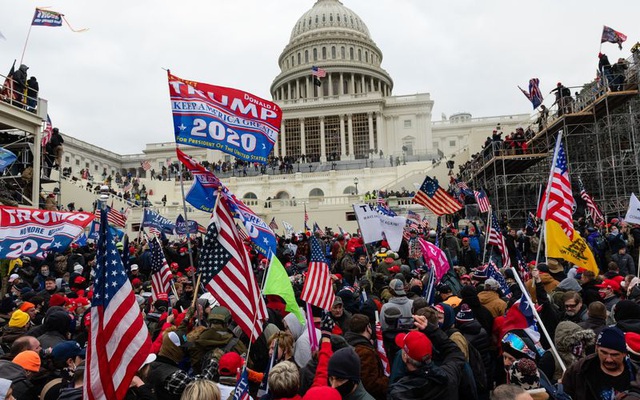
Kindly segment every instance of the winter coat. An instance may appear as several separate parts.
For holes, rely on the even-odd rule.
[[[598,399],[599,395],[594,391],[597,389],[592,386],[592,382],[584,379],[585,375],[593,369],[600,368],[600,362],[597,354],[592,354],[573,364],[564,374],[562,380],[565,392],[574,399],[586,400],[593,399]],[[633,367],[628,362],[627,366],[630,370],[630,382],[635,379],[635,371],[633,371]]]
[[[414,371],[409,371],[396,382],[391,384],[389,388],[388,399],[393,400],[431,399],[446,400],[458,400],[458,387],[462,377],[465,360],[463,355],[452,341],[447,338],[446,334],[438,329],[434,329],[430,324],[425,332],[433,344],[434,349],[438,349],[440,356],[444,361],[440,366],[436,366],[432,363],[428,363],[424,366]]]
[[[490,290],[486,290],[478,293],[478,297],[482,305],[489,310],[494,318],[505,314],[507,303],[501,299],[497,292]]]
[[[550,274],[546,273],[540,273],[539,275],[542,283],[546,292],[549,293],[553,292],[559,284],[559,282],[553,278]],[[529,292],[533,301],[537,303],[537,298],[535,288],[531,279],[525,282],[525,286]]]
[[[629,254],[622,254],[616,253],[611,255],[611,260],[613,261],[618,265],[621,276],[625,276],[629,274],[636,275],[636,269],[635,265],[634,260]]]
[[[463,335],[467,342],[472,345],[481,354],[483,363],[488,372],[491,364],[491,356],[490,352],[491,342],[491,336],[485,331],[477,320],[473,320],[473,321],[461,323],[456,323],[457,328]]]
[[[375,348],[368,339],[360,334],[352,332],[347,332],[344,337],[351,346],[353,346],[361,361],[361,382],[367,392],[377,399],[385,399],[388,385],[388,378],[385,374],[383,366]]]
[[[385,310],[390,307],[397,307],[401,312],[402,317],[412,317],[412,309],[413,301],[404,296],[402,297],[392,297],[387,303],[383,305],[380,311],[380,315],[384,315]],[[389,327],[383,317],[381,320],[381,326],[383,330],[387,329]]]
[[[20,366],[9,361],[0,360],[0,375],[1,377],[12,381],[13,395],[16,399],[36,399],[37,395],[34,393],[34,386],[26,376],[26,371]]]
[[[602,330],[607,326],[606,319],[593,317],[589,317],[583,322],[578,323],[578,326],[583,329],[589,329],[593,330],[596,336],[597,337]]]
[[[596,337],[595,333],[589,329],[582,329],[576,323],[569,321],[563,321],[558,324],[556,328],[554,341],[558,352],[566,368],[568,368],[578,361],[586,356],[587,348],[594,346]],[[556,359],[556,368],[553,377],[553,382],[562,378],[563,371]],[[583,353],[580,357],[573,354],[572,349],[581,344]]]
[[[60,396],[59,394],[58,400],[82,400],[83,392],[83,388],[81,387],[79,388],[65,388],[60,391]]]

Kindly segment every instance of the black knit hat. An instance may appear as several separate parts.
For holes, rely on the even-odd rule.
[[[616,321],[623,321],[631,319],[640,319],[640,305],[633,301],[629,300],[620,300],[614,307],[614,317]]]
[[[352,347],[347,347],[338,350],[333,354],[329,360],[327,374],[331,376],[342,379],[347,379],[354,382],[359,382],[360,378],[361,364],[360,359]]]

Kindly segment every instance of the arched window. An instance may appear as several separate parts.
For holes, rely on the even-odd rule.
[[[369,55],[368,51],[365,51],[365,62],[368,63],[369,61]]]
[[[352,47],[351,46],[349,50],[350,56],[350,60],[354,60],[354,48]]]
[[[341,59],[346,59],[346,50],[344,46],[341,46]]]
[[[243,197],[243,199],[257,199],[257,195],[255,193],[251,192],[247,192]]]
[[[331,51],[331,58],[334,59],[336,58],[336,47],[334,46],[332,46]]]
[[[324,197],[324,193],[322,189],[318,188],[313,188],[309,193],[309,197]]]
[[[355,187],[353,186],[348,186],[344,189],[343,194],[345,194],[350,195],[355,194]]]
[[[360,49],[358,49],[358,61],[362,61],[362,50]]]
[[[298,65],[302,64],[301,63],[301,54],[299,51],[297,54]]]
[[[318,53],[317,48],[314,48],[313,51],[313,61],[317,61],[318,57]]]
[[[305,63],[308,63],[309,61],[309,55],[308,50],[305,50]]]
[[[333,16],[331,13],[329,17],[330,22],[333,22]]]
[[[293,67],[295,65],[294,62],[294,56],[291,56],[291,66]]]
[[[281,191],[276,194],[275,199],[289,199],[290,197],[287,191]]]
[[[322,59],[326,61],[327,55],[326,47],[322,47]]]

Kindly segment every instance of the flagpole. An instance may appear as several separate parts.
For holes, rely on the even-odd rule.
[[[490,204],[487,216],[487,221],[485,229],[485,236],[482,263],[484,265],[488,245],[487,241],[488,241],[490,225],[491,225],[492,212],[492,208]]]
[[[182,198],[183,207],[183,211],[185,216],[186,224],[187,230],[186,228],[186,233],[187,243],[190,265],[195,268],[192,251],[190,239],[189,219],[188,217],[185,197],[185,193],[183,179],[183,172],[184,166],[181,162],[180,167],[180,182]],[[196,283],[196,279],[195,274],[192,278],[194,286],[194,297],[196,296],[199,290],[199,286]]]
[[[560,130],[557,138],[555,147],[550,171],[547,186],[545,190],[545,197],[541,213],[542,226],[541,227],[541,235],[536,257],[536,265],[539,259],[541,246],[541,242],[546,239],[546,218],[547,210],[549,199],[549,194],[553,177],[553,171],[555,167],[557,160],[558,154],[558,150],[562,140],[562,136],[563,132]],[[545,262],[546,260],[546,248],[549,247],[545,245]]]
[[[542,330],[550,346],[550,349],[554,357],[562,369],[564,373],[567,369],[556,348],[554,343],[549,334],[540,316],[537,311],[529,293],[521,279],[517,271],[514,266],[510,266],[511,269],[520,289],[527,300],[531,306],[534,316]],[[534,281],[534,289],[535,287],[535,279],[531,279]]]
[[[542,220],[540,228],[540,237],[538,242],[538,246],[536,250],[536,256],[535,260],[536,264],[537,264],[539,257],[540,251],[542,244],[543,239],[544,241],[543,232],[545,225],[544,220]],[[542,183],[540,186],[537,204],[536,207],[536,215],[538,210],[540,209],[540,202],[542,194]],[[541,211],[541,217],[542,215],[543,210],[539,210]],[[546,209],[545,211],[544,209],[545,213],[546,215]],[[545,193],[546,193],[546,189],[545,188]],[[537,219],[537,214],[536,217]]]
[[[28,32],[23,49],[22,56],[21,54],[20,64],[22,65],[28,42],[30,35],[31,30],[33,25],[33,20],[32,18],[32,23],[30,24]]]

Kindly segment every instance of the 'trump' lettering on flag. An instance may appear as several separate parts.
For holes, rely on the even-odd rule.
[[[34,16],[32,22],[31,26],[40,26],[57,27],[62,26],[62,19],[63,15],[57,12],[36,8]]]
[[[267,316],[266,306],[260,294],[247,252],[240,238],[226,199],[221,196],[216,213],[212,215],[200,254],[199,263],[202,279],[207,289],[223,306],[230,310],[235,321],[245,334],[253,341],[262,333],[262,322]]]
[[[243,91],[199,82],[185,80],[168,73],[168,79],[175,132],[176,143],[219,150],[244,160],[266,164],[269,155],[274,145],[281,126],[282,111],[278,105]]]
[[[158,295],[162,293],[168,294],[171,289],[172,274],[165,257],[160,243],[155,236],[149,243],[151,250],[151,267],[152,275],[151,279],[152,283],[152,298],[154,302],[158,299]]]
[[[84,377],[84,389],[83,398],[92,400],[123,399],[134,376],[150,353],[151,343],[148,329],[144,322],[130,282],[125,272],[110,229],[108,229],[106,210],[102,210],[102,215],[97,246],[94,288],[91,311],[91,325],[86,355],[87,365]]]
[[[193,234],[198,233],[198,223],[193,220],[186,221],[180,213],[176,220],[175,229],[175,233],[179,235],[184,235],[188,233]]]
[[[4,148],[0,148],[0,172],[4,171],[7,167],[14,163],[17,159],[16,155],[10,151]]]
[[[449,271],[450,267],[449,263],[445,254],[442,250],[433,244],[421,238],[418,238],[424,256],[432,265],[435,269],[435,275],[436,283],[440,281],[443,276]]]
[[[626,214],[625,218],[625,222],[637,224],[640,224],[640,201],[633,192],[630,198],[629,207]]]
[[[607,26],[604,26],[601,38],[601,43],[608,42],[613,43],[617,43],[620,50],[622,49],[622,43],[627,40],[627,36],[622,33],[615,30]]]
[[[61,253],[83,232],[85,227],[94,219],[94,214],[83,212],[62,212],[4,206],[0,206],[0,259],[16,259],[25,256],[43,259],[50,250]]]
[[[490,203],[488,198],[484,190],[482,189],[479,191],[474,191],[474,196],[479,207],[480,212],[484,213],[489,211],[490,207]]]
[[[526,97],[530,100],[532,104],[534,109],[538,108],[543,102],[543,97],[541,92],[539,88],[539,78],[533,78],[529,80],[529,90],[528,92],[518,86],[518,87]]]
[[[542,219],[546,221],[551,220],[556,221],[562,228],[571,241],[574,235],[573,222],[573,207],[575,203],[572,192],[570,180],[568,172],[568,165],[566,155],[562,141],[562,133],[560,132],[558,136],[554,156],[555,163],[552,167],[549,183],[548,198],[545,200],[547,207],[542,209]]]
[[[452,214],[461,209],[462,205],[455,200],[452,196],[439,186],[438,181],[427,176],[413,199],[413,202],[424,206],[430,210],[435,214],[439,216],[446,214]]]
[[[155,228],[160,231],[167,233],[172,233],[175,228],[175,224],[168,219],[164,217],[158,213],[150,209],[146,208],[144,210],[143,217],[142,226],[145,227]]]
[[[571,239],[564,233],[562,227],[555,221],[549,219],[546,223],[546,230],[545,230],[547,250],[547,256],[554,258],[561,258],[578,266],[583,267],[598,274],[598,267],[590,248],[582,237],[576,232],[573,233],[573,239]]]
[[[311,254],[308,274],[304,284],[300,298],[305,301],[324,310],[330,310],[335,298],[328,264],[323,252],[322,246],[316,237],[312,235],[311,240]]]

